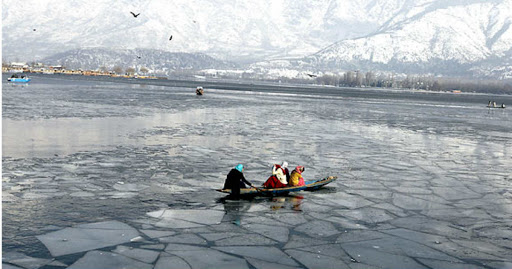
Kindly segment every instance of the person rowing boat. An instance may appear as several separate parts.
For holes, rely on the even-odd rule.
[[[229,172],[225,181],[224,185],[223,190],[230,189],[231,191],[231,195],[234,197],[239,197],[240,195],[240,189],[243,188],[247,188],[245,184],[249,185],[249,186],[253,187],[252,183],[246,180],[243,174],[244,166],[241,164],[239,164]]]

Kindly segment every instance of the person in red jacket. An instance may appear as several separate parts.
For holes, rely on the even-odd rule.
[[[269,189],[274,188],[278,188],[287,187],[288,185],[288,181],[287,177],[288,171],[287,167],[288,163],[284,161],[282,165],[276,164],[273,165],[272,170],[272,174],[262,186]]]

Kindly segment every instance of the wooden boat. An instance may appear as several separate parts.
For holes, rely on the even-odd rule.
[[[197,87],[196,90],[196,95],[203,95],[204,94],[204,90],[203,87]]]
[[[304,186],[300,186],[280,188],[269,189],[263,188],[244,188],[240,189],[240,194],[245,196],[249,195],[260,196],[273,196],[286,194],[290,192],[295,192],[305,190],[315,190],[320,188],[336,180],[338,178],[335,176],[330,176],[322,179],[306,181]],[[230,189],[217,189],[217,191],[228,194],[232,193]]]

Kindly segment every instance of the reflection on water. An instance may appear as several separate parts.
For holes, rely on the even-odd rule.
[[[156,114],[151,117],[121,118],[117,117],[83,119],[85,118],[60,118],[33,120],[17,120],[3,119],[3,156],[18,158],[27,157],[47,157],[57,155],[66,155],[82,151],[91,151],[108,150],[117,146],[132,145],[138,146],[164,144],[176,144],[181,143],[192,145],[212,146],[221,144],[228,145],[238,142],[235,136],[226,136],[219,140],[208,136],[178,134],[174,135],[168,133],[167,130],[188,125],[207,124],[211,119],[210,115],[215,112],[198,109],[174,114]],[[162,130],[163,135],[157,134],[158,130]],[[183,131],[177,128],[176,132]]]

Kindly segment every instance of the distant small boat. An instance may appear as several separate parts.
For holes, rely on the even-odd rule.
[[[14,82],[23,82],[21,83],[29,82],[31,79],[26,76],[23,75],[19,77],[16,75],[12,75],[11,77],[7,78],[7,81]]]
[[[487,106],[487,108],[489,108],[492,109],[490,108],[494,109],[494,108],[498,109],[502,109],[506,108],[504,104],[501,106],[495,106],[497,107],[491,106]]]
[[[500,106],[499,107],[495,101],[489,101],[489,104],[488,102],[487,108],[500,108],[504,109],[506,107],[504,103],[500,104],[502,105]]]
[[[200,86],[196,88],[196,95],[203,95],[204,94],[204,90],[202,86],[201,88]]]

